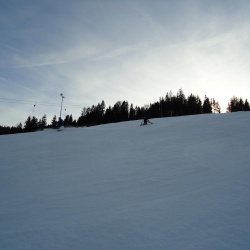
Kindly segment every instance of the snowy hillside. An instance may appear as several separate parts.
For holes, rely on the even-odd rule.
[[[0,249],[10,250],[59,249],[136,249],[250,249],[250,112],[239,113],[202,115],[182,117],[156,119],[152,120],[154,124],[140,127],[140,121],[104,125],[86,128],[66,128],[62,133],[54,130],[25,134],[0,136],[1,161],[0,170]]]

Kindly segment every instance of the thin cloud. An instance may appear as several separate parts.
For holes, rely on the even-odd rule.
[[[2,77],[0,77],[0,81],[7,83],[9,83],[9,80],[6,79]]]
[[[148,43],[146,43],[142,44],[129,46],[123,46],[114,50],[111,51],[103,55],[98,56],[92,60],[95,61],[99,61],[108,59],[112,59],[126,55],[127,55],[134,52],[139,51],[137,50],[141,51],[141,50],[146,48],[147,44]]]
[[[14,69],[23,68],[33,68],[37,67],[52,66],[57,65],[70,63],[70,61],[50,61],[48,62],[34,63],[30,64],[26,64],[18,66],[11,67]]]
[[[12,46],[0,43],[1,45],[15,52],[17,52],[24,55],[26,54],[22,53],[24,52],[19,49],[12,47]]]

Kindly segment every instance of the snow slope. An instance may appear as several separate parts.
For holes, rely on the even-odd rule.
[[[154,124],[140,127],[140,121],[127,122],[84,128],[66,128],[62,133],[51,129],[41,132],[1,136],[0,143],[1,164],[0,169],[0,250],[37,249],[151,249],[250,249],[250,145],[249,134],[250,112],[240,112],[238,113],[202,115],[172,118],[153,119]]]

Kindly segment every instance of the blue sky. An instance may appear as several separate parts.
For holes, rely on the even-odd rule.
[[[30,114],[40,118],[46,113],[49,123],[54,115],[59,116],[61,99],[60,93],[64,94],[63,116],[71,113],[76,120],[80,115],[82,108],[95,105],[104,100],[107,106],[113,106],[115,102],[125,100],[139,106],[154,102],[171,90],[175,95],[181,87],[187,96],[192,93],[199,96],[203,101],[205,95],[218,100],[224,113],[231,97],[236,96],[250,100],[250,38],[249,34],[250,24],[250,1],[246,0],[163,0],[125,0],[55,0],[51,1],[45,0],[27,1],[12,0],[6,1],[0,0],[0,26],[1,30],[0,45],[0,125],[14,126],[20,122],[24,122]]]

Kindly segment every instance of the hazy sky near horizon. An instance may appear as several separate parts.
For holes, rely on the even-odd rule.
[[[30,114],[40,119],[46,113],[49,124],[53,115],[59,116],[61,100],[60,93],[64,93],[63,115],[72,114],[75,120],[79,117],[83,108],[95,105],[104,100],[107,106],[113,106],[116,102],[125,100],[139,106],[155,102],[172,90],[174,95],[181,87],[187,97],[192,93],[199,96],[203,102],[205,96],[217,99],[224,113],[231,97],[235,96],[250,100],[250,1],[246,0],[107,0],[21,0],[0,0],[0,26],[1,30],[0,43],[0,125],[14,126],[20,122],[24,122]]]

